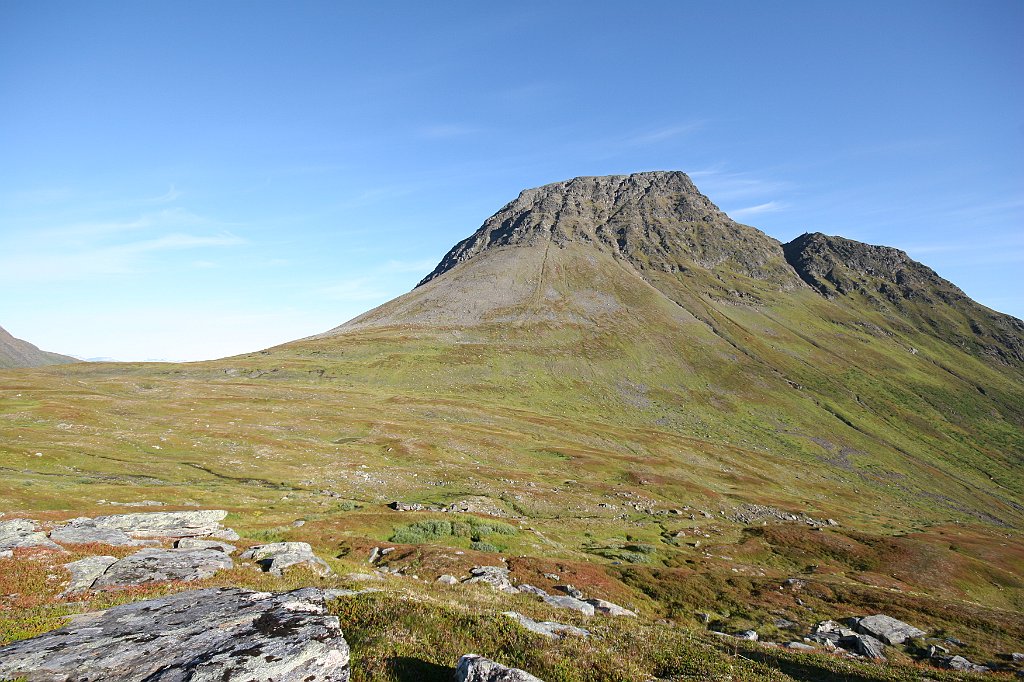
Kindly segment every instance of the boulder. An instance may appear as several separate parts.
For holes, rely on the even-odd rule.
[[[502,566],[477,566],[469,570],[472,577],[464,581],[464,584],[468,584],[483,583],[488,584],[495,589],[512,594],[520,592],[511,582],[509,577],[510,573],[508,569]]]
[[[954,670],[968,672],[989,672],[992,670],[987,666],[976,664],[962,656],[956,655],[948,658],[941,659],[940,663],[943,667]]]
[[[212,540],[189,537],[180,539],[175,542],[175,547],[181,549],[216,549],[227,554],[231,554],[237,551],[237,547],[221,540]]]
[[[36,548],[63,551],[61,547],[47,538],[46,534],[37,530],[37,523],[29,519],[13,519],[6,521],[0,521],[0,551],[12,550],[16,548]]]
[[[438,577],[436,581],[441,584],[450,585],[455,585],[459,583],[458,578],[451,575],[446,574]]]
[[[282,575],[284,570],[292,566],[304,566],[323,576],[329,575],[333,573],[329,566],[321,559],[314,554],[310,545],[304,542],[279,542],[255,546],[247,550],[240,557],[244,559],[252,559],[266,571],[276,575]]]
[[[63,597],[79,593],[91,589],[95,581],[99,577],[113,564],[117,562],[117,558],[112,556],[90,556],[64,565],[72,574],[70,583],[58,596]]]
[[[758,641],[759,636],[756,630],[746,630],[735,634],[734,636],[739,639],[747,640],[752,641]]]
[[[588,604],[592,605],[597,613],[617,617],[637,617],[636,613],[630,610],[608,601],[594,598],[586,600]]]
[[[178,581],[191,581],[212,577],[218,570],[233,568],[233,560],[221,551],[210,549],[170,549],[148,548],[116,561],[94,581],[92,588],[138,585],[155,582]]]
[[[915,627],[891,617],[881,614],[877,614],[857,619],[851,619],[851,625],[855,631],[862,634],[869,635],[890,645],[896,645],[901,644],[908,639],[925,636],[925,632]]]
[[[817,648],[804,642],[791,641],[784,644],[784,647],[791,650],[804,651],[813,651]]]
[[[120,530],[135,537],[168,537],[173,538],[210,536],[216,534],[221,538],[229,529],[224,529],[220,522],[228,515],[225,510],[197,510],[192,511],[133,513],[95,517],[93,521],[97,527]],[[237,535],[230,531],[234,536],[237,540]]]
[[[517,589],[522,593],[533,594],[540,597],[548,596],[548,593],[542,589],[529,584],[524,584],[517,585]]]
[[[115,546],[126,546],[147,544],[146,542],[134,539],[121,529],[97,525],[96,520],[83,517],[70,520],[65,525],[51,531],[49,535],[50,539],[61,543],[76,544],[97,543]]]
[[[455,678],[456,682],[542,682],[540,679],[520,669],[507,667],[475,654],[466,654],[460,658],[456,670]]]
[[[585,601],[585,596],[582,591],[570,584],[566,584],[562,585],[557,585],[555,588],[565,593],[569,596],[579,600]]]
[[[561,596],[547,595],[542,597],[545,603],[555,607],[575,610],[587,616],[591,616],[595,615],[595,608],[592,604],[567,596]]]
[[[886,660],[884,653],[884,644],[879,640],[869,635],[859,634],[852,634],[841,638],[838,642],[839,645],[846,649],[869,658],[881,660]]]
[[[589,636],[590,632],[582,628],[550,621],[536,621],[526,616],[513,611],[502,614],[518,622],[523,628],[535,633],[554,639],[559,638],[565,635],[571,635],[585,637]]]
[[[349,650],[336,617],[326,615],[321,591],[309,588],[277,595],[233,588],[218,588],[184,592],[116,607],[79,617],[61,629],[0,648],[0,679],[26,678],[35,682],[51,682],[116,680],[123,682],[176,682],[208,680],[274,680],[278,682],[346,682],[349,678]]]

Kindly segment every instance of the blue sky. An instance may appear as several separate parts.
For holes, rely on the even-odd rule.
[[[661,169],[685,170],[709,197],[736,219],[784,241],[810,230],[903,248],[988,306],[1024,318],[1024,26],[1023,2],[648,2],[633,6],[609,2],[422,3],[262,2],[7,2],[0,7],[0,325],[46,349],[89,358],[193,360],[246,352],[325,330],[411,288],[445,252],[524,188],[577,176]]]

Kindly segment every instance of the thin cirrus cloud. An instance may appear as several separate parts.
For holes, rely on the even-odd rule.
[[[786,203],[778,201],[771,201],[738,209],[734,209],[727,212],[732,218],[754,216],[768,213],[772,213],[785,210],[789,207]]]

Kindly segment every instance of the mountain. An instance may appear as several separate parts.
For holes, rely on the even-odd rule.
[[[524,191],[449,252],[415,289],[322,334],[249,354],[202,363],[85,363],[0,373],[0,513],[17,510],[44,523],[112,513],[111,505],[225,510],[243,545],[304,541],[339,574],[375,571],[381,591],[332,602],[363,680],[450,679],[456,657],[469,650],[520,662],[543,679],[917,680],[933,643],[968,659],[1004,666],[1024,636],[1024,375],[1021,321],[986,308],[900,250],[811,233],[785,244],[727,217],[680,172],[578,178]],[[809,656],[708,634],[754,630],[776,642],[801,641],[818,622],[868,614],[889,614],[935,637],[885,649],[886,668],[838,656]],[[30,564],[35,577],[0,582],[0,595],[16,606],[0,615],[0,637],[23,637],[60,626],[58,559]],[[614,624],[549,607],[529,593],[477,592],[458,578],[501,585],[507,580],[565,594],[576,591],[629,607],[641,617]],[[352,584],[300,573],[277,578],[256,572],[239,556],[239,567],[203,585],[238,584],[263,591]],[[591,629],[590,640],[540,640],[499,616],[505,610]],[[93,609],[112,605],[104,596],[82,598]],[[163,589],[142,587],[131,599]]]
[[[15,337],[0,326],[0,368],[11,368],[30,367],[79,362],[75,358],[41,350],[33,344]]]

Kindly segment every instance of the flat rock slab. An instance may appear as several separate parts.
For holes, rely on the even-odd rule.
[[[544,682],[538,678],[520,669],[507,667],[475,654],[468,654],[461,657],[457,665],[455,678],[457,682]]]
[[[172,538],[197,537],[222,534],[226,531],[220,523],[228,515],[226,510],[197,510],[192,511],[133,513],[95,517],[94,521],[96,527],[119,530],[136,537],[168,537]]]
[[[91,589],[95,581],[112,565],[118,561],[117,557],[109,556],[91,556],[63,565],[73,574],[70,583],[59,596],[62,597],[76,594]]]
[[[237,551],[237,547],[222,540],[212,540],[188,537],[179,539],[175,543],[175,547],[181,549],[216,549],[227,554],[231,554]]]
[[[14,519],[6,521],[0,521],[0,552],[17,548],[36,548],[63,551],[61,547],[49,539],[45,533],[37,530],[36,522],[29,519]]]
[[[215,680],[294,682],[347,682],[349,678],[349,650],[336,617],[326,615],[321,591],[308,588],[278,595],[231,588],[215,588],[181,593],[120,606],[78,618],[64,628],[0,648],[0,679],[24,677],[31,682],[97,682],[115,680],[126,682],[211,682]]]
[[[592,605],[597,613],[615,617],[637,617],[636,613],[630,610],[608,601],[600,599],[595,598],[585,600],[588,604]]]
[[[325,562],[314,554],[310,545],[303,542],[281,542],[255,546],[243,553],[240,558],[253,559],[266,571],[276,575],[282,575],[284,570],[289,567],[299,565],[306,567],[321,575],[329,575],[334,573]]]
[[[49,539],[62,543],[74,544],[97,543],[115,546],[128,546],[145,544],[145,541],[136,540],[120,529],[98,525],[95,519],[82,517],[71,520],[66,524],[50,532]]]
[[[901,644],[908,639],[925,636],[926,632],[904,622],[883,614],[878,614],[856,619],[852,622],[853,629],[857,632],[871,636],[889,645],[896,645]]]
[[[551,606],[579,611],[587,616],[591,616],[595,615],[595,608],[592,604],[567,596],[560,596],[546,595],[542,597],[543,601]]]
[[[142,550],[115,562],[93,582],[93,588],[122,586],[171,581],[190,581],[212,577],[218,570],[233,568],[233,560],[222,551],[215,549],[161,549],[154,548]]]
[[[586,637],[591,633],[585,629],[570,625],[549,621],[537,621],[517,612],[511,611],[509,612],[504,612],[504,615],[518,622],[523,628],[535,633],[554,639],[567,635]]]

